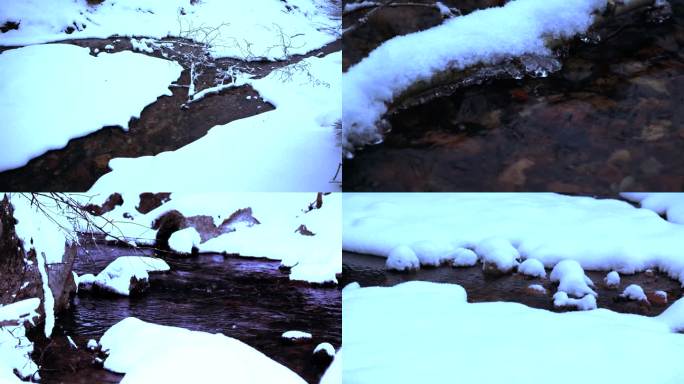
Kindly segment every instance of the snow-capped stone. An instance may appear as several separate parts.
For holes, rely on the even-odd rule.
[[[161,272],[168,271],[170,268],[164,260],[157,258],[137,256],[122,256],[113,261],[102,271],[95,278],[94,285],[104,291],[126,296],[128,296],[132,293],[139,293],[145,290],[148,285],[149,272]]]
[[[93,339],[89,339],[86,346],[88,350],[93,350],[97,349],[99,345],[97,341]]]
[[[611,288],[616,288],[619,286],[620,282],[620,277],[617,271],[612,271],[608,273],[604,279],[604,283],[606,287]]]
[[[553,282],[559,282],[558,291],[566,292],[569,295],[577,297],[583,297],[586,295],[598,296],[596,292],[589,287],[594,285],[590,278],[586,276],[583,269],[577,261],[568,259],[560,262],[554,267],[550,275],[550,280]]]
[[[441,243],[434,241],[421,241],[412,244],[411,247],[417,256],[421,266],[440,266],[442,263],[447,261],[447,256],[451,251],[451,247],[447,244]]]
[[[518,264],[519,253],[507,239],[493,237],[482,241],[476,246],[475,253],[482,259],[483,265],[483,271],[485,274],[496,275],[511,273]]]
[[[522,274],[534,277],[546,278],[546,272],[542,263],[538,260],[533,258],[529,258],[522,262],[518,267],[518,272]]]
[[[545,296],[547,293],[547,291],[542,285],[538,284],[531,284],[525,290],[528,294],[536,296]]]
[[[588,294],[580,299],[570,298],[566,292],[562,291],[558,291],[553,297],[553,303],[555,307],[573,307],[580,310],[592,310],[597,308],[597,305],[595,296]]]
[[[457,248],[452,252],[447,255],[447,258],[452,267],[468,267],[473,266],[478,262],[478,257],[476,253],[472,250],[465,248]]]
[[[635,284],[628,285],[620,296],[620,297],[636,301],[642,301],[649,302],[644,291],[639,285]]]
[[[169,247],[174,251],[183,254],[190,254],[196,251],[201,241],[201,237],[198,231],[193,227],[189,227],[175,232],[171,234],[168,241]]]
[[[320,344],[314,349],[313,353],[313,357],[312,357],[314,364],[321,366],[328,366],[332,361],[335,355],[335,348],[329,343],[325,342]]]
[[[305,341],[311,339],[312,337],[311,333],[295,330],[285,331],[281,336],[281,338],[286,341],[292,343],[296,343]]]
[[[386,261],[386,268],[389,270],[406,271],[415,270],[420,268],[420,262],[416,254],[413,249],[402,244],[401,246],[395,247],[389,254]]]

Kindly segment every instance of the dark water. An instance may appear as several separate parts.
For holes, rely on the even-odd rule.
[[[170,259],[171,273],[152,275],[149,290],[139,298],[103,298],[81,293],[76,299],[73,310],[61,316],[58,321],[59,333],[70,335],[81,347],[91,338],[98,339],[111,326],[126,317],[133,316],[149,322],[207,332],[224,334],[243,341],[296,372],[309,382],[316,384],[325,368],[312,360],[313,349],[320,343],[329,342],[337,348],[341,345],[341,298],[339,289],[314,287],[289,281],[287,273],[278,269],[279,262],[214,255],[204,255],[188,259]],[[77,351],[70,349],[63,338],[56,340],[44,359],[44,369],[40,375],[48,382],[117,382],[122,376],[113,374],[92,364],[93,355],[81,348]],[[113,257],[131,254],[127,249],[102,245],[89,248],[89,256],[82,251],[75,268],[78,274],[99,272]],[[294,345],[285,344],[280,336],[286,330],[301,330],[312,333],[313,340]],[[67,357],[59,357],[59,353],[68,353]],[[78,376],[72,370],[78,370]]]
[[[674,0],[672,18],[661,23],[654,22],[643,12],[628,15],[600,28],[601,42],[597,44],[575,41],[569,44],[561,60],[563,68],[546,78],[534,78],[499,80],[459,89],[451,96],[439,98],[395,113],[389,117],[393,129],[382,144],[358,151],[354,159],[345,161],[344,189],[350,191],[539,190],[580,193],[612,193],[624,190],[647,190],[678,191],[684,188],[684,110],[681,106],[684,101],[684,0]]]
[[[517,274],[512,274],[499,277],[490,277],[483,274],[481,265],[465,268],[440,267],[436,268],[423,268],[418,271],[409,273],[390,272],[385,270],[385,258],[351,253],[343,253],[343,269],[342,286],[351,282],[357,282],[362,286],[391,286],[408,281],[417,280],[457,284],[461,285],[467,292],[469,302],[482,302],[505,301],[522,303],[531,307],[556,311],[563,311],[553,307],[552,296],[557,290],[557,284],[546,279],[534,278]],[[623,301],[617,297],[630,284],[639,284],[648,295],[657,290],[662,290],[668,293],[668,305],[680,298],[684,293],[680,283],[669,278],[665,275],[655,272],[652,276],[642,273],[631,275],[621,275],[621,282],[618,290],[606,288],[602,282],[607,272],[584,271],[596,285],[594,290],[598,293],[597,303],[598,307],[624,313],[631,313],[652,316],[662,313],[668,306],[652,302],[650,306],[633,301]],[[542,296],[531,294],[525,290],[530,284],[541,284],[547,290],[547,294]],[[547,276],[551,272],[547,269]]]

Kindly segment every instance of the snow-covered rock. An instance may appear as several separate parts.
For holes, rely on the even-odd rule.
[[[91,290],[96,280],[96,276],[93,274],[83,274],[85,275],[78,276],[77,283],[80,289],[87,290]]]
[[[487,274],[498,275],[511,273],[518,264],[517,260],[520,256],[518,250],[512,246],[512,244],[504,238],[493,237],[484,240],[478,243],[475,252],[481,258],[483,265],[483,271]]]
[[[573,307],[580,310],[592,310],[597,308],[596,296],[588,294],[581,298],[580,299],[570,298],[566,292],[562,291],[558,291],[553,297],[553,303],[555,307]]]
[[[0,113],[3,117],[3,141],[18,144],[4,147],[0,157],[0,171],[21,167],[30,160],[50,150],[63,148],[72,138],[80,137],[106,126],[119,126],[126,130],[131,117],[139,117],[145,106],[157,100],[159,96],[172,94],[168,86],[180,76],[183,67],[174,62],[129,52],[107,53],[92,56],[89,49],[69,44],[30,45],[0,53],[0,78],[5,79],[0,84]]]
[[[468,267],[473,266],[477,263],[478,259],[477,254],[473,250],[465,248],[456,248],[453,252],[449,253],[446,257],[450,264],[454,267]]]
[[[171,249],[176,252],[184,254],[190,254],[194,250],[196,251],[201,241],[200,235],[194,227],[189,227],[175,232],[169,237],[168,243],[170,248]]]
[[[401,245],[393,249],[388,255],[386,263],[386,268],[390,270],[405,271],[415,270],[420,268],[420,261],[413,249],[405,245]]]
[[[139,293],[146,289],[150,272],[162,272],[167,271],[171,268],[164,260],[156,258],[139,256],[121,256],[112,262],[95,277],[94,285],[105,291],[121,295],[128,296],[132,293]]]
[[[620,296],[627,299],[637,301],[643,301],[648,302],[647,297],[642,287],[636,284],[631,284],[627,286]]]
[[[619,273],[615,271],[612,271],[608,273],[604,279],[604,284],[609,288],[617,288],[620,284],[620,278]]]
[[[125,374],[121,384],[160,382],[177,383],[203,382],[214,382],[218,379],[234,383],[264,383],[305,384],[304,380],[287,368],[274,361],[255,349],[240,341],[220,334],[214,334],[149,323],[130,317],[119,322],[106,331],[100,340],[102,349],[108,356],[104,362],[104,368],[114,372]]]
[[[590,278],[585,275],[584,271],[578,262],[574,260],[564,260],[555,265],[550,275],[550,281],[559,283],[558,290],[579,298],[589,295],[598,296],[596,292],[589,287],[594,285]]]
[[[314,363],[320,366],[328,366],[332,362],[335,355],[335,349],[331,344],[326,342],[327,343],[321,343],[317,345],[313,352],[313,356],[312,358]]]
[[[539,260],[531,258],[529,258],[524,261],[518,266],[518,273],[534,277],[546,278],[546,272],[543,264]]]
[[[431,266],[436,267],[447,261],[449,253],[451,252],[451,248],[448,244],[434,241],[420,241],[412,244],[411,247],[420,262],[420,266]]]
[[[284,332],[281,336],[281,338],[293,343],[301,342],[302,341],[311,339],[312,337],[311,333],[306,332],[297,330],[291,330]]]
[[[88,350],[94,350],[98,348],[99,346],[98,342],[97,341],[93,339],[89,339],[86,346]]]

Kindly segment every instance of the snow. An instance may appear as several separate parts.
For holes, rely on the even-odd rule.
[[[492,237],[479,242],[475,250],[475,251],[480,257],[483,263],[492,264],[496,266],[501,271],[507,272],[510,271],[518,265],[517,260],[520,256],[518,252],[510,243],[510,242],[502,238]]]
[[[179,253],[189,254],[192,253],[193,248],[197,248],[201,241],[200,235],[195,228],[189,227],[184,229],[174,232],[170,237],[168,241],[169,247],[173,250]]]
[[[545,278],[546,276],[546,272],[542,263],[538,259],[529,258],[524,261],[520,264],[518,268],[518,272],[522,274],[534,277]]]
[[[0,34],[0,45],[26,45],[67,39],[102,38],[116,36],[163,38],[169,36],[189,38],[201,43],[209,43],[209,51],[213,57],[233,57],[251,60],[266,59],[271,60],[282,59],[293,54],[302,54],[336,40],[335,32],[339,29],[340,20],[329,16],[325,11],[323,1],[290,0],[286,3],[276,0],[254,0],[247,2],[226,2],[222,0],[204,0],[192,5],[186,0],[119,0],[96,6],[88,6],[84,0],[23,0],[19,2],[6,1],[0,2],[0,26],[7,21],[20,21],[19,29]],[[67,27],[77,27],[70,35],[64,31]]]
[[[373,287],[343,291],[343,348],[345,356],[343,370],[344,382],[359,384],[374,383],[452,383],[455,377],[462,383],[487,383],[539,384],[543,383],[572,384],[588,382],[636,384],[645,383],[671,383],[684,382],[684,368],[680,363],[684,348],[684,336],[671,332],[670,324],[684,324],[684,311],[677,313],[671,308],[658,318],[618,313],[603,309],[589,311],[558,313],[505,302],[467,303],[462,288],[456,285],[419,282],[410,282],[389,288]],[[635,352],[635,342],[643,353]]]
[[[648,301],[643,289],[639,285],[635,284],[631,284],[626,287],[621,296],[622,297],[637,301]]]
[[[315,354],[319,352],[320,351],[324,351],[327,355],[332,357],[335,356],[335,350],[331,343],[324,342],[317,345],[313,352]]]
[[[453,267],[466,267],[473,266],[477,263],[478,259],[477,254],[473,251],[469,249],[465,248],[456,248],[453,252],[449,253],[447,257]]]
[[[680,298],[680,299],[676,301],[661,314],[656,318],[665,323],[670,328],[672,332],[684,332],[684,298]]]
[[[116,190],[122,185],[133,185],[142,190],[203,191],[229,190],[234,191],[340,191],[339,183],[331,182],[340,162],[341,150],[337,142],[334,126],[341,118],[341,52],[336,52],[320,58],[311,56],[301,62],[272,72],[264,78],[245,80],[268,102],[274,105],[277,109],[211,128],[205,136],[175,151],[136,158],[113,158],[108,165],[113,171],[100,178],[92,187],[91,192]]]
[[[295,340],[302,339],[311,339],[312,335],[309,333],[301,331],[295,330],[290,330],[292,331],[287,331],[282,334],[281,337],[287,339]]]
[[[421,265],[428,266],[439,266],[448,260],[448,253],[452,250],[448,244],[426,241],[418,241],[420,242],[413,243],[411,247],[415,253]]]
[[[576,260],[583,269],[609,271],[631,274],[651,268],[665,273],[684,284],[684,226],[668,222],[650,210],[636,208],[628,203],[620,200],[542,193],[474,193],[439,194],[419,193],[403,194],[381,193],[368,194],[345,193],[343,197],[343,250],[386,257],[392,249],[400,245],[426,241],[447,245],[454,249],[461,247],[470,248],[491,237],[503,238],[514,245],[522,257],[537,259],[550,269],[564,259]]]
[[[136,318],[129,317],[122,320],[107,330],[100,340],[101,348],[109,355],[104,362],[104,368],[117,373],[126,373],[121,384],[160,382],[171,383],[214,382],[219,378],[223,381],[238,383],[277,383],[288,384],[292,383],[305,384],[303,380],[292,371],[269,358],[255,349],[235,339],[219,334],[213,334],[144,322]]]
[[[89,339],[87,343],[87,349],[92,350],[93,350],[97,349],[99,345],[97,341],[93,339]]]
[[[330,367],[326,371],[321,379],[320,384],[342,384],[342,372],[343,368],[342,357],[342,351],[340,350],[335,356],[334,360]]]
[[[659,214],[666,214],[668,221],[679,224],[684,224],[684,193],[621,193],[621,196],[632,201],[640,203],[641,207],[651,210]]]
[[[420,262],[414,251],[409,246],[401,245],[391,251],[387,258],[386,264],[386,268],[390,270],[405,271],[420,269]]]
[[[100,288],[117,294],[126,296],[130,295],[131,278],[135,277],[138,280],[147,280],[149,277],[149,272],[159,272],[168,271],[170,268],[164,260],[156,258],[139,256],[120,256],[111,263],[95,277],[94,284]]]
[[[592,295],[587,295],[579,299],[570,298],[566,292],[562,291],[558,291],[553,297],[553,303],[555,307],[573,307],[583,311],[596,309],[597,307],[596,297]]]
[[[171,95],[168,85],[179,77],[183,67],[174,62],[129,52],[101,53],[97,56],[90,56],[90,49],[66,44],[48,44],[7,50],[0,54],[0,77],[3,81],[0,85],[0,113],[3,117],[3,128],[0,140],[14,145],[4,147],[0,160],[0,171],[21,167],[33,158],[51,149],[59,149],[65,146],[70,139],[83,136],[106,126],[120,126],[126,131],[131,117],[139,117],[143,108],[163,95]]]
[[[96,276],[92,274],[85,274],[78,277],[77,282],[78,286],[82,289],[86,290],[90,290],[95,283],[96,279]]]
[[[516,0],[508,2],[505,6],[476,11],[465,16],[452,18],[440,25],[424,31],[396,37],[383,43],[359,63],[351,67],[343,76],[344,117],[343,126],[345,147],[350,150],[353,146],[372,143],[382,139],[376,125],[387,110],[387,103],[418,81],[427,80],[440,71],[447,69],[459,70],[481,63],[486,65],[500,62],[507,58],[529,54],[548,55],[552,52],[546,45],[548,39],[567,38],[586,31],[593,22],[593,13],[606,7],[606,0],[544,0]]]
[[[33,350],[33,343],[26,337],[25,332],[24,322],[27,321],[33,324],[34,319],[38,317],[37,311],[40,304],[40,299],[36,298],[32,298],[9,304],[0,307],[0,323],[17,321],[19,325],[9,325],[0,327],[0,382],[9,384],[14,383],[22,383],[14,373],[15,369],[20,377],[27,378],[31,376],[38,371],[38,367],[31,359],[31,354]]]
[[[275,260],[281,260],[282,266],[291,267],[289,279],[314,283],[336,282],[336,275],[341,272],[341,228],[342,198],[340,194],[334,193],[323,196],[323,206],[306,213],[302,212],[312,202],[316,200],[316,193],[189,193],[175,192],[171,194],[171,200],[146,214],[139,213],[135,208],[139,200],[139,193],[129,191],[122,194],[124,203],[101,217],[93,218],[96,224],[124,239],[135,241],[139,244],[154,244],[157,231],[151,228],[152,222],[167,212],[177,210],[186,217],[207,215],[213,218],[214,224],[218,227],[237,210],[251,207],[253,216],[261,223],[252,226],[243,220],[232,224],[233,232],[225,233],[198,245],[199,253],[228,253],[248,257],[265,257]],[[82,204],[89,202],[96,204],[101,203],[110,195],[111,191],[101,193],[89,199],[83,199]],[[301,225],[305,225],[316,236],[304,236],[294,231]],[[132,218],[120,220],[125,215]],[[115,225],[109,224],[110,219]]]
[[[620,277],[617,271],[612,271],[608,273],[604,279],[604,283],[609,287],[616,287],[620,285]]]
[[[67,339],[71,347],[75,348],[73,349],[78,349],[78,347],[76,343],[75,343],[71,337],[72,336],[66,335]]]
[[[528,286],[529,289],[546,295],[547,291],[542,285],[538,284],[532,284]]]
[[[550,280],[553,282],[559,282],[558,290],[579,298],[589,295],[598,296],[597,293],[589,287],[594,285],[590,278],[586,276],[580,264],[574,260],[563,260],[554,267],[550,275]]]

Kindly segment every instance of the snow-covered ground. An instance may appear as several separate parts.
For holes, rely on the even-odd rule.
[[[666,221],[651,210],[636,208],[624,201],[552,194],[459,194],[379,194],[361,194],[347,193],[343,199],[343,250],[387,257],[397,246],[411,247],[420,261],[428,255],[432,266],[435,258],[448,264],[454,250],[462,247],[475,250],[482,262],[488,255],[497,254],[502,268],[509,267],[515,255],[511,247],[521,256],[519,261],[532,258],[537,259],[549,268],[566,259],[575,260],[584,269],[633,273],[651,268],[665,272],[672,278],[684,283],[684,226]],[[493,237],[498,239],[500,253],[495,253],[481,244],[491,245]]]
[[[654,318],[618,313],[603,309],[585,312],[554,313],[514,303],[499,302],[470,304],[466,302],[466,292],[458,285],[423,282],[410,282],[391,287],[360,288],[354,284],[343,289],[344,382],[359,384],[368,383],[447,383],[456,381],[467,383],[557,383],[561,384],[592,383],[648,383],[671,384],[684,382],[684,369],[680,362],[684,349],[684,335],[672,333],[684,325],[684,299],[680,299],[662,315]]]
[[[135,208],[139,201],[138,193],[123,193],[124,204],[99,218],[95,217],[95,223],[119,239],[132,240],[140,244],[153,244],[157,230],[151,228],[153,221],[168,211],[177,210],[186,217],[204,215],[212,217],[215,225],[219,226],[237,210],[250,207],[253,215],[261,224],[253,224],[242,221],[232,224],[234,231],[220,235],[197,245],[199,252],[235,253],[249,257],[265,257],[281,261],[284,266],[292,267],[289,279],[319,283],[336,282],[336,274],[341,273],[341,194],[324,194],[322,207],[305,213],[305,209],[316,200],[316,193],[172,193],[170,201],[145,214],[139,213]],[[80,195],[73,195],[85,203],[101,204],[110,194],[104,193],[90,198]],[[294,232],[303,224],[315,235],[307,236]],[[125,213],[130,219],[123,218]]]
[[[214,334],[148,323],[133,317],[129,317],[112,326],[100,339],[100,346],[108,356],[104,362],[104,367],[109,370],[125,374],[121,384],[160,382],[168,383],[213,382],[220,381],[249,384],[266,383],[306,383],[298,375],[246,344],[222,334]]]
[[[390,102],[416,82],[429,79],[438,72],[450,69],[459,70],[478,64],[494,64],[509,58],[524,55],[550,55],[551,51],[547,46],[548,40],[571,37],[586,31],[593,22],[595,12],[602,10],[607,5],[607,0],[512,0],[504,6],[477,11],[465,16],[449,19],[441,25],[424,31],[396,37],[383,43],[360,62],[349,69],[343,76],[343,103],[344,107],[343,138],[345,148],[351,151],[354,146],[376,142],[381,139],[381,130],[378,125]]]
[[[0,2],[0,25],[10,22],[19,23],[19,28],[0,34],[0,45],[26,45],[67,39],[102,38],[113,36],[141,36],[160,38],[169,36],[189,38],[201,43],[208,43],[213,57],[233,57],[252,60],[265,59],[281,59],[289,55],[308,52],[336,39],[335,33],[339,28],[339,21],[329,13],[329,2],[322,0],[262,0],[240,1],[208,0],[193,2],[186,0],[106,0],[101,5],[89,6],[85,0],[24,0]]]
[[[644,208],[652,210],[656,213],[666,215],[667,219],[673,223],[684,224],[684,193],[622,193],[621,195],[625,198],[639,203]]]
[[[127,131],[129,120],[133,117],[139,118],[143,108],[163,95],[172,95],[168,86],[180,76],[183,67],[174,62],[129,52],[101,53],[97,56],[90,56],[90,49],[64,44],[49,44],[24,47],[3,52],[0,57],[0,114],[3,118],[3,127],[0,139],[3,144],[0,156],[0,171],[21,167],[29,161],[51,149],[61,149],[73,138],[80,137],[106,126],[119,126]]]
[[[175,151],[132,159],[118,158],[111,160],[109,165],[114,171],[102,176],[90,191],[114,190],[132,182],[137,188],[152,190],[195,191],[219,190],[244,191],[338,191],[341,184],[332,182],[341,159],[341,149],[337,143],[334,126],[341,118],[341,53],[337,52],[321,58],[313,57],[271,73],[265,78],[245,81],[258,91],[263,99],[275,106],[275,110],[212,128],[204,137]]]

